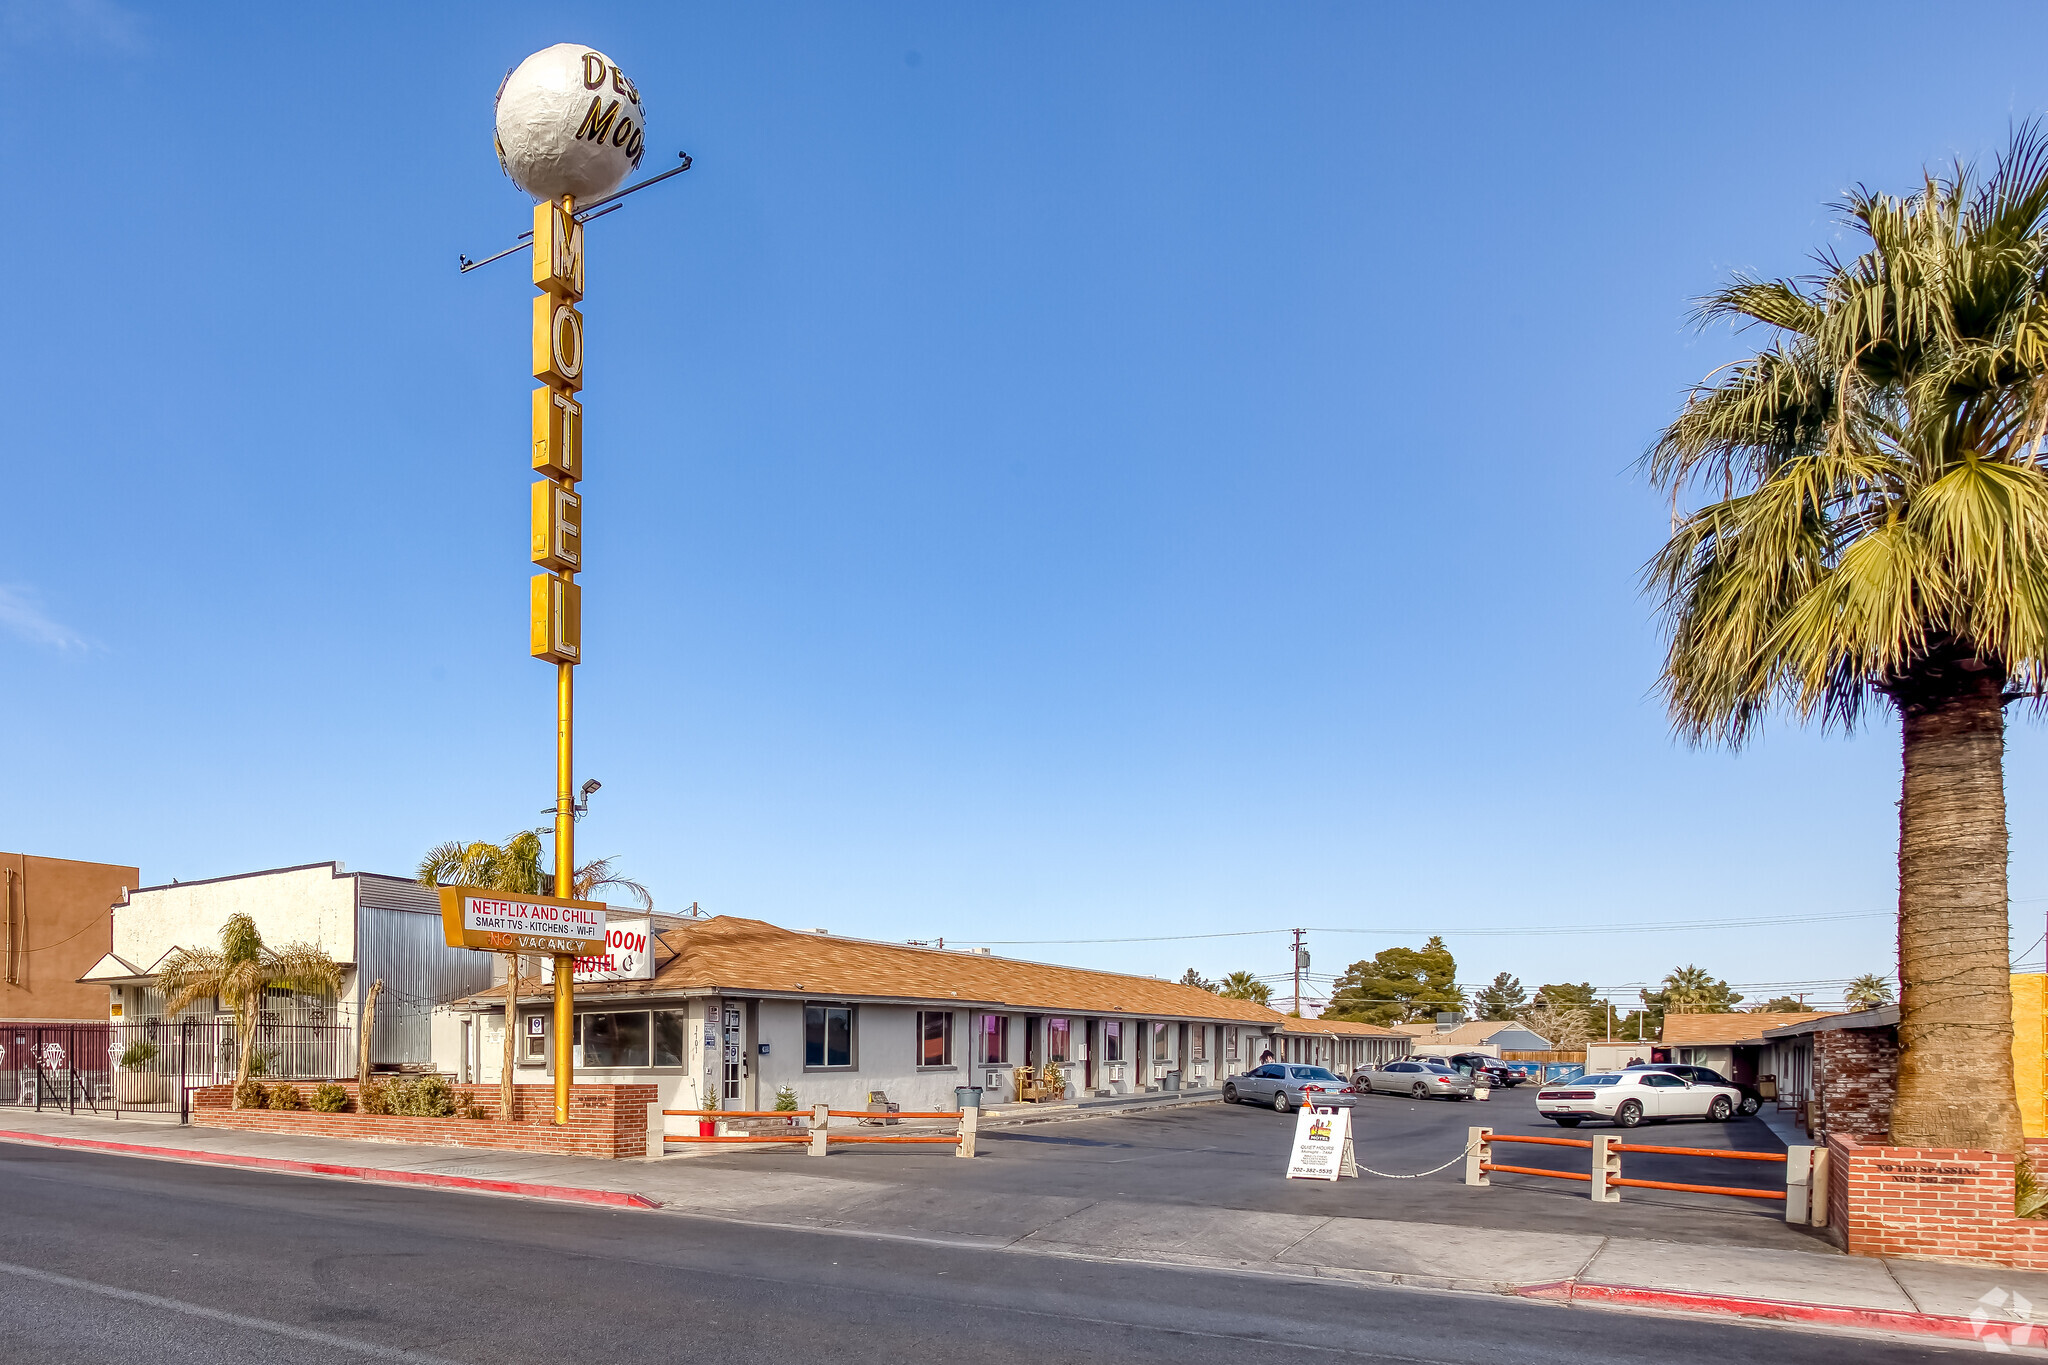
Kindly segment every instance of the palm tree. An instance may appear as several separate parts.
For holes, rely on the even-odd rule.
[[[1890,982],[1878,974],[1866,973],[1850,981],[1845,991],[1845,1002],[1853,1009],[1864,1009],[1890,1003],[1894,997]]]
[[[278,988],[305,991],[338,991],[343,970],[322,947],[297,941],[276,949],[266,946],[251,916],[237,912],[226,919],[220,934],[220,950],[177,948],[157,969],[155,986],[166,998],[164,1015],[173,1017],[197,1000],[215,996],[234,1015],[239,1043],[233,1107],[240,1108],[240,1086],[248,1079],[253,1055],[253,1038],[268,989]]]
[[[417,870],[417,879],[423,886],[464,885],[502,891],[545,895],[553,885],[553,878],[542,862],[543,845],[536,831],[520,831],[502,843],[447,841],[425,854]],[[572,899],[593,899],[598,892],[615,888],[632,897],[642,909],[653,910],[652,894],[641,884],[615,872],[615,856],[586,861],[575,870]]]
[[[1677,730],[1695,742],[1743,743],[1773,705],[1847,731],[1879,700],[1901,715],[1903,762],[1899,857],[1900,1074],[1890,1136],[1897,1145],[2022,1150],[2011,1068],[2002,706],[2018,696],[2040,701],[2048,668],[2048,478],[2041,466],[2048,396],[2048,140],[2031,125],[2017,131],[1987,181],[1961,165],[1901,198],[1858,189],[1840,207],[1867,247],[1852,260],[1824,253],[1813,276],[1798,281],[1740,277],[1702,302],[1702,317],[1770,328],[1771,344],[1697,389],[1645,458],[1653,480],[1673,493],[1674,532],[1645,575],[1666,616],[1670,644],[1661,682]],[[1677,501],[1685,488],[1712,500],[1681,516]]]
[[[1225,998],[1249,1000],[1262,1005],[1269,1005],[1272,993],[1271,987],[1257,979],[1250,971],[1234,971],[1227,974],[1218,985],[1218,993]]]

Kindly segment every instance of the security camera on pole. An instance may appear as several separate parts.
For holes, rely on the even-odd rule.
[[[540,291],[533,301],[532,324],[532,435],[531,560],[544,570],[530,579],[529,654],[556,666],[556,776],[553,898],[495,895],[490,908],[504,927],[477,929],[461,887],[443,894],[449,940],[476,946],[550,951],[554,956],[553,1044],[556,1124],[567,1124],[573,1073],[573,957],[603,949],[603,906],[575,900],[574,825],[579,808],[573,783],[573,671],[583,660],[581,630],[582,527],[584,335],[585,223],[619,207],[624,196],[690,168],[690,160],[625,190],[618,188],[641,163],[645,145],[645,116],[637,87],[606,54],[578,44],[558,44],[531,55],[503,80],[496,99],[495,142],[501,167],[535,202],[531,247],[532,281]],[[552,937],[535,929],[548,924],[548,910],[570,919]],[[515,246],[476,263],[461,257],[464,273],[513,253]],[[508,987],[507,1031],[515,1027],[511,1003],[517,987]],[[518,902],[532,911],[507,917],[506,903]],[[597,948],[584,948],[594,928]]]

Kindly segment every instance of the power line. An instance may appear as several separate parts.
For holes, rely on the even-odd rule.
[[[1503,926],[1458,929],[1452,928],[1382,927],[1364,928],[1308,928],[1300,932],[1391,937],[1422,934],[1446,937],[1494,936],[1538,936],[1750,928],[1865,920],[1891,916],[1894,912],[1887,910],[1812,916],[1784,916],[1680,922],[1668,921],[1568,926]],[[946,935],[955,941],[980,946],[1060,946],[1185,941],[1290,934],[1294,929],[1277,928],[1259,930],[1130,937],[1050,940],[980,940]]]

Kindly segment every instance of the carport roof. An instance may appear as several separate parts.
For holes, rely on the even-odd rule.
[[[1262,1005],[1159,979],[1002,958],[983,953],[895,944],[785,929],[759,920],[723,916],[701,921],[671,922],[654,936],[661,947],[653,980],[578,984],[578,997],[600,999],[708,993],[860,1000],[897,1000],[1032,1011],[1234,1022],[1272,1030],[1290,1023],[1321,1025],[1323,1021],[1292,1020]],[[470,1005],[489,1007],[502,999],[497,988],[469,998]],[[544,989],[536,978],[521,982],[521,997]]]

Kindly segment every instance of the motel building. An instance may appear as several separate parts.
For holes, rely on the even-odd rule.
[[[708,1088],[722,1110],[769,1110],[782,1086],[793,1088],[799,1107],[864,1108],[874,1091],[909,1110],[951,1110],[957,1086],[980,1086],[985,1105],[1026,1100],[1077,1100],[1180,1091],[1216,1091],[1226,1077],[1255,1067],[1264,1053],[1327,1065],[1378,1048],[1406,1050],[1405,1037],[1368,1025],[1290,1019],[1259,1004],[1157,979],[999,958],[989,953],[881,943],[732,917],[686,920],[612,917],[627,933],[623,960],[585,960],[577,972],[574,1075],[578,1083],[655,1083],[665,1108],[700,1109]],[[435,1023],[436,1062],[463,1081],[496,1082],[502,1073],[503,977],[494,988],[458,1002]],[[552,1081],[552,978],[529,956],[517,987],[515,1084]],[[647,951],[634,960],[632,932],[648,925]],[[1048,1065],[1062,1076],[1058,1091],[1044,1087]]]

